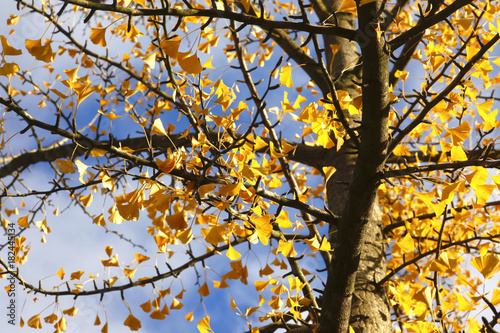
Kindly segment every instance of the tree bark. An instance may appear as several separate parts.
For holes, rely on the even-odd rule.
[[[359,55],[355,44],[344,39],[333,36],[325,36],[325,48],[327,56],[327,65],[332,63],[331,72],[333,78],[338,78],[335,88],[347,91],[354,99],[358,94],[358,90],[353,81],[363,82],[363,109],[360,146],[358,152],[347,144],[338,152],[332,150],[329,163],[337,169],[327,183],[327,195],[329,208],[334,214],[343,216],[338,230],[331,229],[331,241],[336,247],[323,298],[320,332],[349,332],[349,324],[355,332],[384,333],[391,332],[390,310],[385,288],[376,288],[376,283],[386,275],[385,243],[382,228],[381,213],[378,207],[376,192],[378,187],[377,172],[381,170],[387,142],[388,86],[389,62],[389,55],[383,39],[377,40],[372,24],[380,2],[358,8],[361,36],[365,45],[361,45],[363,66],[363,73],[359,71],[358,61]],[[354,15],[338,13],[336,18],[340,27],[355,28]],[[332,62],[331,44],[341,46]],[[334,11],[342,1],[335,1],[327,5]]]

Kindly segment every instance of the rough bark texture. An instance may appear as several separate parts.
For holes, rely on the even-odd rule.
[[[355,45],[347,40],[325,35],[325,48],[327,52],[327,64],[331,64],[332,77],[337,78],[336,87],[349,92],[350,96],[356,97],[359,93],[353,81],[360,82],[360,76],[363,76],[363,99],[364,106],[359,155],[353,149],[346,145],[338,152],[333,152],[329,164],[335,166],[337,170],[327,183],[327,194],[329,208],[333,213],[344,216],[338,231],[332,230],[332,242],[336,244],[335,259],[331,267],[323,300],[321,332],[348,332],[350,324],[355,332],[386,333],[391,331],[390,314],[386,291],[375,287],[375,283],[386,275],[385,245],[383,238],[381,217],[376,196],[376,171],[380,168],[387,138],[387,128],[384,129],[388,105],[387,94],[388,84],[388,55],[383,42],[379,43],[367,34],[366,39],[371,38],[370,42],[362,47],[363,55],[363,75],[360,72],[358,64],[358,51]],[[339,25],[348,28],[354,28],[354,17],[348,14],[336,15]],[[365,12],[364,17],[360,17],[365,23],[365,31],[370,33],[372,28],[368,25],[372,19],[370,12]],[[340,45],[340,49],[331,63],[331,47],[334,44]],[[341,1],[328,4],[329,8],[336,8]]]

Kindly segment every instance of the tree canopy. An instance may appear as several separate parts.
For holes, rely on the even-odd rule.
[[[0,216],[4,231],[0,243],[0,276],[7,279],[6,299],[23,290],[27,297],[16,302],[17,325],[60,332],[72,329],[82,303],[92,298],[91,322],[99,332],[113,331],[110,323],[118,322],[133,330],[150,329],[159,321],[175,325],[184,320],[192,331],[208,332],[238,330],[252,332],[495,332],[500,318],[498,287],[500,226],[500,166],[498,105],[500,5],[498,1],[324,0],[10,0],[15,6],[1,26],[0,98],[1,112]],[[36,271],[32,257],[51,271],[47,277]]]

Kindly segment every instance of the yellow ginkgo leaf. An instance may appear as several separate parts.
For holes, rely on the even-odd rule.
[[[137,331],[142,327],[141,322],[140,320],[139,320],[130,313],[129,315],[124,322],[123,325],[128,326],[131,331]]]
[[[280,72],[280,80],[281,84],[285,86],[290,88],[293,87],[292,74],[292,70],[293,68],[288,64],[284,65],[286,66],[281,67]]]
[[[177,56],[178,50],[180,46],[181,42],[181,38],[177,37],[175,37],[171,39],[166,39],[161,42],[160,46],[165,53],[166,54],[170,57],[172,58],[176,58]]]
[[[265,245],[267,245],[272,232],[272,226],[270,222],[270,217],[269,215],[265,215],[265,216],[254,218],[254,221],[258,236],[259,240]]]
[[[126,31],[126,36],[132,40],[133,41],[135,41],[136,37],[144,36],[144,34],[133,24],[130,25],[130,27],[126,24],[124,25],[122,25],[118,26],[118,28]]]
[[[57,273],[56,272],[56,276],[57,276],[62,280],[64,277],[65,273],[62,267],[61,267]]]
[[[107,28],[92,28],[91,31],[90,39],[94,44],[99,45],[104,47],[107,46],[107,41],[106,43],[105,35]]]
[[[123,271],[126,277],[130,279],[133,279],[134,276],[137,269],[137,268],[134,269],[124,268],[123,267]]]
[[[151,53],[140,58],[152,69],[154,69],[156,64],[156,58],[157,54],[158,53],[155,52]]]
[[[482,256],[474,258],[470,261],[471,265],[477,269],[483,276],[486,280],[492,277],[500,271],[500,261],[498,256],[494,254],[489,254],[491,255]]]
[[[356,3],[354,0],[343,0],[343,1],[337,11],[338,12],[346,12],[355,15],[357,14],[357,10]]]
[[[140,306],[144,312],[148,313],[152,311],[152,308],[151,301],[149,300],[144,303],[140,305]]]
[[[396,243],[397,245],[401,250],[404,253],[412,252],[415,249],[414,242],[410,234],[408,232],[403,238],[402,240]]]
[[[40,314],[39,314],[32,317],[28,320],[28,326],[32,328],[39,329],[43,328],[40,320]]]
[[[119,266],[118,261],[118,255],[116,254],[111,258],[106,260],[100,259],[103,265],[103,266],[108,267],[117,267]]]
[[[206,316],[198,322],[197,327],[200,332],[201,333],[206,333],[213,332],[211,328],[210,327],[210,317],[208,316]]]
[[[162,320],[165,319],[165,315],[160,308],[156,308],[150,315],[150,318],[158,320]]]
[[[206,282],[198,289],[198,293],[202,296],[206,297],[206,296],[210,295],[209,287],[208,286]]]
[[[207,69],[215,69],[215,67],[213,67],[212,62],[213,57],[211,57],[201,66]]]
[[[424,302],[431,310],[432,308],[432,302],[434,298],[435,292],[435,287],[426,286],[425,287],[415,294],[414,299],[418,301]]]
[[[80,280],[81,276],[85,273],[84,272],[80,270],[72,273],[71,272],[70,279],[71,280]]]
[[[20,70],[19,66],[15,63],[5,63],[4,65],[0,67],[0,75],[9,77],[14,74]]]
[[[3,53],[5,56],[10,55],[12,55],[13,56],[22,54],[22,50],[17,49],[11,46],[8,41],[6,37],[2,35],[0,35],[0,37]]]
[[[467,139],[470,133],[471,129],[469,125],[468,121],[465,121],[457,127],[447,129],[447,132],[451,134],[452,138],[452,145],[457,146]]]
[[[226,255],[230,260],[238,260],[241,256],[241,254],[237,251],[230,245],[229,244],[229,249],[227,250]]]
[[[179,58],[178,56],[178,60],[179,64],[184,71],[189,74],[198,74],[202,72],[203,68],[201,65],[200,61],[196,54],[190,55],[189,56],[189,52],[185,53],[181,52],[178,52]]]
[[[467,161],[468,159],[466,154],[462,147],[458,146],[453,146],[451,150],[451,161]]]
[[[235,184],[228,184],[220,187],[219,190],[219,194],[222,196],[229,197],[238,195],[242,186],[242,184],[243,183],[239,182]]]
[[[183,211],[179,212],[179,213],[169,216],[165,217],[168,224],[171,229],[179,230],[183,230],[187,228],[188,224],[186,220],[185,215]]]
[[[156,118],[153,124],[153,126],[151,130],[151,133],[154,134],[168,136],[167,132],[166,132],[162,122],[160,118]]]
[[[69,316],[73,316],[77,314],[78,309],[73,306],[74,307],[64,310],[63,309],[63,314],[65,314]]]
[[[41,39],[36,40],[32,40],[26,39],[25,41],[25,45],[29,53],[37,59],[45,62],[49,63],[54,61],[55,55],[51,48],[51,41],[47,40],[43,46]]]
[[[184,304],[180,302],[177,298],[173,298],[172,303],[170,307],[170,309],[175,310],[177,310],[182,309],[183,305]]]
[[[29,214],[23,217],[18,218],[17,224],[18,222],[19,227],[26,228],[30,227],[29,226]]]
[[[280,240],[279,242],[278,249],[284,256],[289,257],[295,257],[297,254],[293,246],[293,241],[286,241]]]
[[[189,228],[187,229],[178,231],[176,234],[177,239],[178,239],[184,244],[189,244],[192,239],[194,238],[191,228]]]
[[[276,218],[276,222],[278,223],[279,227],[284,229],[289,228],[291,228],[293,225],[291,221],[289,219],[288,212],[283,210],[282,210],[278,216]]]

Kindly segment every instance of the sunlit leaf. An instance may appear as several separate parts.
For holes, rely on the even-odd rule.
[[[37,329],[41,329],[42,327],[42,325],[40,319],[40,314],[39,314],[30,318],[27,323],[29,327]]]
[[[41,39],[36,40],[32,40],[26,39],[25,45],[29,53],[37,59],[43,61],[47,63],[53,62],[55,58],[55,54],[56,53],[52,52],[51,45],[52,41],[48,40],[44,42],[46,43],[43,46]]]
[[[192,74],[198,74],[202,72],[203,68],[201,65],[200,61],[196,54],[190,55],[189,56],[189,52],[186,53],[178,52],[178,60],[179,64],[183,70],[187,73]]]
[[[179,213],[172,215],[166,217],[166,220],[170,228],[177,230],[183,230],[187,228],[188,224],[186,219],[185,214],[183,211],[179,212]]]
[[[355,15],[357,14],[357,9],[356,2],[353,0],[343,0],[340,6],[337,11],[338,12],[346,12]]]
[[[5,63],[4,65],[0,67],[0,75],[9,77],[14,74],[20,70],[19,66],[15,63]]]
[[[130,313],[129,315],[124,322],[123,325],[128,326],[131,331],[137,331],[142,327],[141,322],[140,320],[139,320]]]
[[[294,257],[298,254],[297,253],[294,248],[293,243],[293,241],[287,241],[279,240],[278,250],[285,256],[288,257]]]
[[[181,38],[177,37],[173,37],[175,38],[162,40],[160,44],[160,46],[167,55],[173,58],[177,57],[178,50],[180,46],[181,40]]]
[[[448,129],[447,132],[451,134],[452,138],[452,145],[457,146],[467,139],[470,133],[471,129],[468,122],[466,121],[465,121],[457,127]]]
[[[99,45],[103,47],[107,46],[107,41],[106,43],[105,35],[107,28],[92,28],[91,31],[90,39],[94,44]]]
[[[238,260],[241,256],[242,255],[238,252],[230,245],[226,253],[226,256],[231,260]]]
[[[472,266],[476,268],[483,276],[487,280],[494,276],[494,275],[500,271],[500,261],[498,256],[494,254],[490,254],[486,256],[477,257],[473,258],[470,262]]]
[[[285,86],[290,88],[293,87],[292,73],[292,69],[293,69],[289,64],[285,64],[287,65],[281,67],[279,75],[280,75],[280,82]]]

